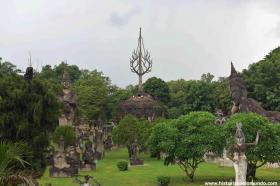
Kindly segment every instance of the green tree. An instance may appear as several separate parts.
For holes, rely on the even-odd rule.
[[[74,87],[73,88],[77,96],[77,106],[79,114],[86,116],[88,119],[92,120],[96,120],[99,118],[106,118],[106,107],[108,102],[108,98],[110,81],[108,77],[103,76],[103,74],[95,70],[93,71],[83,71],[81,77],[74,83]]]
[[[156,98],[157,98],[164,103],[167,104],[169,100],[169,88],[166,82],[159,78],[155,77],[151,77],[144,83],[144,87],[143,87],[145,92],[151,95]]]
[[[254,147],[247,149],[246,154],[248,162],[247,174],[248,180],[254,179],[256,175],[256,169],[264,165],[269,162],[280,162],[280,143],[279,126],[270,124],[267,118],[254,113],[238,113],[229,118],[224,126],[227,140],[227,147],[233,144],[234,136],[236,129],[236,123],[242,123],[243,132],[244,132],[247,144],[254,141],[258,130],[260,132],[260,136],[259,143]]]
[[[46,82],[40,79],[35,76],[31,82],[25,81],[23,77],[17,74],[17,71],[14,67],[9,73],[0,78],[0,136],[2,140],[17,141],[24,139],[28,146],[31,147],[32,155],[32,167],[38,170],[45,167],[44,155],[45,151],[49,144],[49,138],[50,134],[54,129],[57,124],[57,121],[59,113],[59,105],[56,97]],[[3,66],[1,64],[0,71]]]
[[[143,147],[146,141],[150,127],[149,128],[149,123],[143,120],[139,120],[135,117],[131,115],[126,115],[113,130],[112,134],[114,143],[120,145],[126,146],[128,150],[129,154],[129,157],[131,157],[131,148],[133,143],[137,142],[138,148]]]
[[[169,118],[177,118],[181,115],[187,114],[192,111],[206,111],[214,113],[216,108],[217,102],[215,91],[215,85],[213,82],[209,82],[204,80],[191,80],[187,81],[182,79],[180,80],[172,81],[168,82],[169,87],[170,91],[170,101],[168,105]]]
[[[82,72],[76,65],[70,65],[63,62],[62,61],[59,65],[55,65],[53,68],[49,65],[47,65],[43,66],[41,71],[38,75],[39,78],[47,81],[49,84],[57,94],[61,94],[63,86],[62,82],[62,78],[64,73],[64,69],[67,69],[71,79],[71,83],[73,83],[78,80]]]
[[[115,119],[117,116],[120,102],[126,100],[133,95],[132,89],[128,88],[123,89],[116,86],[110,86],[109,91],[108,97],[107,99],[106,110],[106,114],[107,118],[111,119],[111,118]]]
[[[231,96],[229,88],[229,85],[228,78],[220,77],[218,80],[213,82],[214,86],[214,96],[216,101],[215,102],[215,108],[217,109],[221,109],[225,115],[229,114],[230,110],[232,106]]]
[[[251,64],[248,69],[244,70],[241,75],[246,84],[247,88],[249,92],[249,96],[255,99],[260,102],[263,107],[268,110],[275,110],[280,111],[280,46],[272,51],[261,60],[256,63]]]
[[[24,160],[28,156],[26,145],[22,143],[16,143],[1,141],[0,144],[0,185],[4,185],[6,186],[13,185],[24,184],[32,186],[35,186],[35,183],[30,174],[23,169],[30,165],[29,164],[29,163]]]
[[[153,129],[148,142],[149,146],[152,151],[159,150],[166,154],[165,161],[166,166],[171,163],[177,163],[183,171],[184,171],[191,181],[195,180],[194,179],[195,172],[199,164],[204,161],[203,157],[205,153],[210,152],[221,154],[224,146],[223,134],[221,126],[215,124],[215,117],[211,113],[205,112],[191,112],[187,115],[184,115],[175,120],[170,120],[170,122],[165,122],[157,124]]]
[[[59,144],[61,138],[61,136],[64,140],[65,147],[67,147],[71,145],[74,145],[76,140],[76,136],[74,128],[71,126],[61,126],[57,127],[53,134],[53,142],[56,142],[54,143]]]

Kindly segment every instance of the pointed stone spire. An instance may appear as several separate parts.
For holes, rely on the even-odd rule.
[[[237,76],[238,76],[238,73],[235,68],[232,62],[231,63],[231,72],[230,77]]]

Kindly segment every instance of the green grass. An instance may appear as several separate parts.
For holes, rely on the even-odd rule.
[[[176,165],[168,166],[164,166],[162,160],[158,160],[150,158],[148,154],[142,155],[143,160],[144,158],[145,166],[129,167],[129,171],[119,171],[116,165],[119,161],[123,160],[127,160],[128,155],[126,149],[120,149],[107,152],[106,156],[103,160],[98,162],[96,172],[80,172],[81,175],[85,175],[87,174],[92,176],[100,182],[102,186],[156,186],[157,182],[156,180],[157,176],[171,176],[171,182],[170,186],[182,186],[188,185],[193,186],[204,185],[204,182],[209,181],[230,181],[234,179],[234,171],[232,167],[220,167],[218,164],[202,163],[197,170],[195,177],[195,181],[192,183],[187,180],[185,175],[183,171]],[[50,178],[47,170],[40,180],[39,179],[40,184],[45,185],[45,183],[50,183],[54,186],[77,186],[79,185],[73,182],[74,178]],[[276,180],[280,184],[280,169],[275,169],[261,168],[257,170],[257,176],[259,180],[268,181]]]

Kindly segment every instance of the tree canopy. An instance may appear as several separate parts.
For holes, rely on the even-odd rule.
[[[55,95],[51,90],[46,81],[40,79],[35,76],[31,82],[25,81],[23,77],[17,74],[18,71],[13,67],[3,75],[0,79],[0,137],[2,140],[15,141],[19,141],[24,140],[31,149],[33,155],[32,158],[32,166],[37,170],[45,166],[44,155],[45,151],[49,144],[49,136],[57,124],[57,120],[59,113],[59,104]],[[7,65],[0,64],[0,71],[7,67]]]
[[[271,124],[267,119],[260,115],[253,113],[239,113],[230,117],[226,122],[224,126],[225,135],[227,139],[227,147],[233,144],[234,137],[236,129],[236,123],[242,123],[243,132],[245,133],[246,143],[251,143],[255,141],[256,135],[259,130],[260,136],[259,143],[254,147],[250,148],[246,151],[246,155],[248,162],[247,176],[251,179],[255,177],[256,173],[256,169],[260,167],[269,162],[276,162],[280,161],[280,142],[279,125]]]
[[[215,117],[211,113],[205,112],[191,112],[188,114],[182,116],[175,120],[171,120],[167,122],[160,123],[155,125],[153,129],[148,142],[149,146],[152,151],[160,151],[166,154],[165,161],[166,166],[171,163],[177,163],[190,179],[193,182],[195,172],[199,164],[204,161],[203,157],[205,153],[210,152],[221,154],[223,149],[224,143],[223,137],[222,130],[221,126],[215,124]]]
[[[162,79],[155,77],[151,77],[144,83],[144,87],[143,87],[145,92],[160,100],[162,102],[166,104],[168,103],[169,99],[169,88],[166,82],[165,83]]]
[[[249,97],[253,98],[260,102],[265,109],[270,110],[275,110],[280,111],[280,47],[278,47],[265,56],[265,58],[256,63],[251,64],[248,69],[243,70],[241,75],[245,82],[249,93]]]

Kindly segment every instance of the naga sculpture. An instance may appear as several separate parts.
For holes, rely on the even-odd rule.
[[[252,143],[246,143],[245,135],[244,134],[242,128],[242,124],[240,123],[236,124],[235,142],[228,150],[227,153],[227,157],[233,161],[233,165],[235,170],[235,185],[237,186],[244,185],[242,184],[246,183],[247,166],[248,164],[247,159],[245,154],[247,149],[250,147],[255,146],[258,144],[259,136],[259,132],[257,132],[256,138],[254,142]]]
[[[252,112],[256,113],[268,118],[270,121],[275,122],[280,122],[280,112],[274,111],[267,111],[263,108],[261,106],[257,101],[251,98],[247,98],[248,94],[245,84],[238,73],[235,69],[232,63],[231,64],[231,73],[229,77],[229,82],[231,95],[233,103],[232,111],[231,109],[232,114],[239,112],[246,112],[244,113]]]

